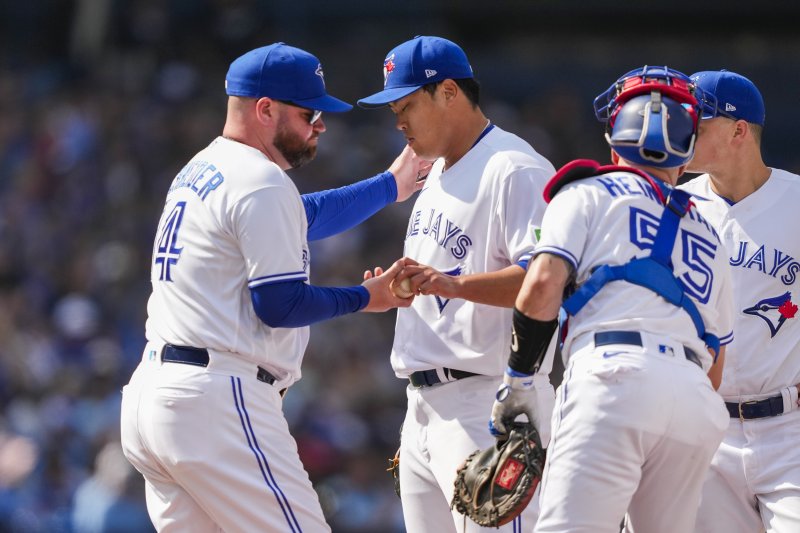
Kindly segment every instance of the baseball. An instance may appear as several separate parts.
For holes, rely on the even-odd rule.
[[[414,294],[410,278],[405,278],[397,284],[395,284],[395,280],[390,281],[390,289],[393,293],[393,294],[399,298],[411,298]]]

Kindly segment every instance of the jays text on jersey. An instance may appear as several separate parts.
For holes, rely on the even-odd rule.
[[[800,227],[800,176],[773,168],[771,175],[762,187],[734,205],[712,192],[707,174],[694,179],[681,187],[697,195],[695,201],[701,213],[717,228],[726,247],[734,284],[734,329],[737,340],[728,347],[720,394],[727,399],[736,400],[742,395],[755,395],[775,392],[800,382],[800,321],[797,314],[800,297],[800,242],[793,229]]]
[[[547,180],[554,172],[552,165],[518,137],[495,126],[483,139],[452,167],[442,172],[444,160],[436,162],[413,208],[406,235],[404,251],[405,255],[447,274],[460,275],[497,271],[519,262],[526,263],[534,247],[539,228],[535,221],[541,220],[546,205],[541,192]],[[454,368],[483,375],[500,376],[505,368],[504,357],[510,338],[511,310],[457,299],[451,300],[430,295],[416,297],[411,307],[398,310],[396,330],[391,362],[398,377],[406,377],[414,371],[440,367]],[[546,375],[551,369],[553,360],[550,356],[547,368],[540,370]]]

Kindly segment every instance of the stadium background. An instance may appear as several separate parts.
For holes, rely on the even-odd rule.
[[[646,64],[665,64],[685,72],[726,67],[751,77],[762,90],[768,106],[764,145],[768,164],[800,172],[797,128],[800,123],[800,35],[791,23],[800,19],[800,5],[793,2],[708,1],[638,2],[509,0],[489,3],[475,0],[428,2],[170,0],[42,0],[25,2],[2,0],[0,4],[0,531],[97,533],[152,531],[144,511],[142,482],[122,458],[118,442],[119,392],[141,355],[153,233],[168,185],[185,161],[220,133],[224,120],[224,76],[230,61],[250,48],[281,40],[311,51],[323,61],[329,92],[350,102],[380,89],[383,54],[397,44],[418,34],[443,35],[463,45],[483,86],[483,109],[496,124],[523,137],[558,167],[577,156],[607,160],[607,150],[591,107],[592,98],[625,71]],[[393,376],[388,361],[395,315],[350,315],[314,326],[301,380],[286,397],[286,412],[307,468],[319,492],[335,533],[403,532],[399,503],[384,471],[387,457],[395,451],[405,404],[404,384]],[[302,193],[342,185],[384,170],[404,143],[388,110],[356,110],[346,115],[325,115],[328,132],[322,137],[317,161],[292,174]],[[312,246],[312,281],[319,285],[357,284],[365,267],[387,265],[401,254],[409,203],[389,207],[359,228]]]

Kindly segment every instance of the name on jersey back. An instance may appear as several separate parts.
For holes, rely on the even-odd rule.
[[[177,175],[170,186],[169,193],[181,188],[188,188],[194,192],[203,200],[214,190],[224,182],[224,178],[214,165],[204,161],[192,161],[185,166]]]
[[[623,196],[645,196],[661,206],[661,200],[652,185],[637,177],[623,174],[624,175],[606,175],[596,178],[598,182],[604,186],[607,191],[612,197]],[[717,232],[708,221],[699,214],[696,209],[690,209],[688,214],[689,218],[702,224],[711,234],[715,236],[718,242],[720,241],[719,236]]]

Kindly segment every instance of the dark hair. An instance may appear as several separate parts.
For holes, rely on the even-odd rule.
[[[758,125],[753,123],[748,123],[748,127],[749,127],[753,135],[756,144],[760,147],[763,134],[763,126]]]
[[[473,78],[464,78],[453,80],[465,95],[474,108],[479,105],[480,93],[480,85],[478,81]],[[422,89],[431,95],[433,95],[436,89],[444,80],[432,83],[423,86]]]

